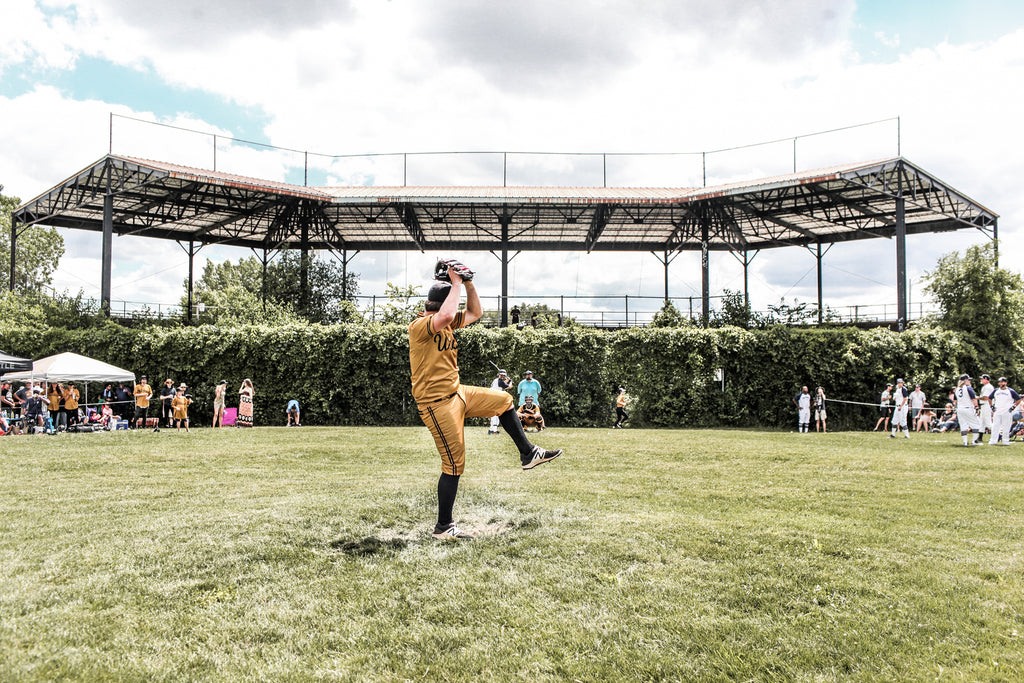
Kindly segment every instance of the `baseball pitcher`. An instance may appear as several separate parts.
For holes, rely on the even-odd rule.
[[[467,417],[498,417],[501,425],[514,441],[520,453],[522,469],[528,470],[558,457],[563,450],[550,451],[534,445],[528,440],[509,394],[499,390],[461,385],[457,357],[457,342],[452,332],[478,320],[482,314],[482,306],[473,281],[473,272],[457,260],[439,261],[435,269],[435,280],[428,292],[425,311],[408,327],[412,391],[420,417],[431,433],[441,457],[442,472],[438,482],[438,519],[432,535],[437,539],[469,539],[474,536],[458,527],[453,518],[453,508],[459,481],[465,466],[464,422]],[[463,286],[466,291],[466,310],[459,311]]]

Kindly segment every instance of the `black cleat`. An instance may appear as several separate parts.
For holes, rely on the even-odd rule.
[[[530,460],[522,462],[522,469],[528,470],[558,457],[563,453],[562,449],[552,451],[546,450],[538,446],[535,446]]]

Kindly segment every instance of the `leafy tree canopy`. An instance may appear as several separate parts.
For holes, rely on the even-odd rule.
[[[194,287],[194,303],[203,304],[199,322],[230,323],[288,321],[300,319],[327,324],[358,320],[362,317],[352,302],[358,293],[358,273],[344,273],[340,263],[313,255],[309,256],[308,277],[308,295],[304,307],[301,289],[301,253],[295,250],[286,251],[266,268],[265,301],[262,262],[255,257],[243,258],[236,263],[229,261],[218,263],[207,261]],[[187,281],[185,281],[182,305],[187,305]]]
[[[17,291],[38,293],[51,284],[54,273],[65,250],[63,238],[55,228],[33,226],[24,230],[18,235],[17,242],[15,285]],[[4,186],[0,185],[0,276],[5,284],[9,282],[10,260],[11,213],[21,203],[18,197],[8,197],[1,194]]]
[[[942,256],[937,263],[936,268],[925,275],[925,291],[938,305],[937,324],[945,329],[966,333],[977,343],[980,361],[988,364],[986,371],[1012,375],[1024,366],[1020,361],[1024,328],[1024,283],[1019,275],[998,267],[996,260],[995,243],[990,243],[971,247],[962,255],[956,251]]]

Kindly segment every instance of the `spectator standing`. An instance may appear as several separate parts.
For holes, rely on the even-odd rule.
[[[239,405],[236,426],[240,427],[249,428],[253,427],[253,403],[254,391],[251,379],[245,378],[239,390]]]
[[[150,400],[153,394],[152,388],[148,384],[146,375],[142,375],[139,382],[134,387],[133,395],[135,402],[135,408],[133,417],[129,425],[130,429],[136,429],[141,418],[141,427],[146,429]]]
[[[619,387],[616,399],[616,405],[615,409],[616,413],[616,421],[612,428],[623,428],[625,422],[629,420],[629,416],[625,409],[629,401],[629,397],[624,387]]]
[[[112,384],[107,384],[101,393],[101,397],[103,401],[107,404],[112,404],[116,399],[116,390],[112,389]]]
[[[533,312],[529,321],[531,326],[535,328],[538,326],[538,314],[535,310],[535,312]]]
[[[177,421],[174,414],[173,402],[176,397],[176,391],[173,385],[174,381],[168,377],[160,391],[161,409],[160,419],[164,420],[164,425],[168,428],[174,427]]]
[[[507,391],[512,383],[504,369],[499,369],[496,378],[491,383],[490,388],[494,390]],[[490,417],[488,435],[495,435],[499,434],[500,421],[498,415]]]
[[[533,396],[535,400],[539,401],[539,397],[542,390],[541,385],[533,376],[533,372],[528,370],[525,374],[525,378],[517,385],[517,392],[520,406],[524,403],[527,395]]]
[[[14,392],[14,399],[15,403],[14,412],[14,416],[17,417],[23,414],[24,405],[30,396],[32,391],[24,385],[21,385],[18,390]]]
[[[886,388],[881,394],[879,408],[879,418],[873,431],[878,431],[881,426],[884,431],[888,431],[891,412],[891,406],[890,402],[892,397],[892,391],[893,385],[887,382]]]
[[[988,445],[996,445],[1000,443],[1004,446],[1009,445],[1013,411],[1021,397],[1016,391],[1008,387],[1006,378],[1001,376],[998,380],[998,388],[994,390],[990,396],[992,404],[993,415],[992,419],[993,423],[991,436]]]
[[[0,409],[8,411],[8,415],[12,414],[16,405],[13,394],[10,382],[4,381],[0,386]]]
[[[69,382],[63,393],[64,405],[63,409],[66,416],[66,422],[69,429],[79,422],[79,402],[80,395],[78,390],[73,382]]]
[[[58,383],[51,383],[48,388],[47,397],[48,409],[55,427],[59,427],[60,423],[60,417],[61,405],[63,401],[63,387]]]
[[[814,419],[816,426],[816,431],[827,433],[827,416],[825,404],[826,404],[826,395],[823,387],[818,385],[814,399]]]
[[[187,385],[183,382],[177,389],[171,403],[173,414],[174,423],[178,432],[180,432],[182,425],[184,425],[186,432],[190,431],[189,427],[188,408],[192,401],[191,397],[186,395]]]
[[[964,446],[976,445],[981,442],[981,424],[977,413],[978,405],[978,400],[971,384],[971,377],[965,374],[960,377],[959,383],[954,393],[956,403],[957,417]],[[970,438],[971,433],[975,434],[974,439]]]
[[[227,380],[221,380],[215,388],[215,395],[213,407],[214,416],[213,423],[213,428],[218,428],[222,426],[223,417],[225,408]]]
[[[128,390],[123,381],[115,391],[116,400],[114,409],[114,413],[117,415],[119,420],[129,420],[132,414],[134,409],[132,405],[134,401],[132,394]]]
[[[895,406],[892,421],[892,431],[889,438],[895,438],[897,430],[902,427],[904,438],[909,439],[908,416],[910,406],[909,399],[909,393],[902,378],[897,379],[896,387],[893,393]]]
[[[925,405],[926,401],[926,396],[922,389],[920,384],[916,384],[915,389],[910,395],[911,418],[915,425],[918,417]]]
[[[811,397],[807,386],[803,386],[800,393],[792,399],[798,410],[798,431],[806,434],[809,430],[809,424],[811,420]]]
[[[520,322],[521,312],[518,306],[514,306],[511,311],[511,324],[518,327]]]

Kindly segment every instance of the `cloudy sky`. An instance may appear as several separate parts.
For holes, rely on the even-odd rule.
[[[799,140],[798,168],[895,156],[898,142],[904,156],[999,214],[1003,266],[1018,269],[1024,240],[1023,137],[1024,10],[1018,2],[797,0],[496,1],[468,0],[308,0],[291,4],[266,0],[182,0],[172,3],[131,0],[4,0],[0,25],[0,181],[6,194],[28,200],[101,157],[112,143],[114,152],[206,167],[212,166],[212,138],[136,121],[155,122],[219,135],[217,168],[269,179],[302,182],[302,155],[224,142],[229,137],[331,155],[430,151],[701,152],[879,121],[875,125]],[[660,296],[664,268],[652,254],[523,254],[510,266],[513,296],[622,294]],[[157,304],[177,302],[187,270],[187,256],[176,244],[131,237],[114,239],[113,298]],[[895,254],[890,240],[836,245],[824,259],[825,300],[830,306],[894,304]],[[815,260],[806,250],[763,251],[751,265],[751,295],[756,308],[786,300],[816,301]],[[700,181],[699,157],[614,157],[608,167],[609,185],[691,185]],[[501,184],[501,157],[417,157],[410,160],[408,184]],[[589,157],[521,157],[510,160],[509,184],[601,185],[600,165]],[[794,160],[791,142],[709,156],[708,184],[788,172]],[[425,278],[436,254],[360,253],[350,266],[362,275],[362,294],[383,294],[386,282],[417,284]],[[99,234],[65,231],[67,253],[54,280],[58,288],[99,297]],[[309,184],[402,184],[401,163],[389,157],[314,163]],[[907,241],[912,304],[923,299],[919,281],[941,255],[983,241],[979,232],[963,231],[953,235],[912,237]],[[700,295],[699,254],[683,253],[670,265],[670,295]],[[730,254],[711,255],[712,294],[742,289],[742,269]],[[206,248],[199,257],[220,260],[251,255],[247,249]],[[459,255],[482,270],[498,263],[487,253]],[[482,281],[482,294],[498,294],[500,282]]]

